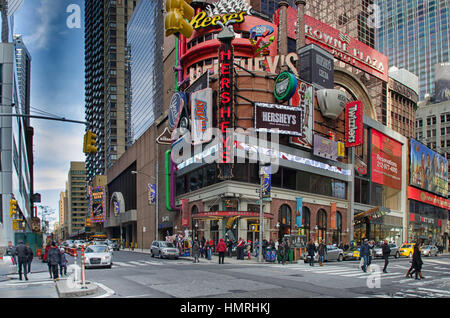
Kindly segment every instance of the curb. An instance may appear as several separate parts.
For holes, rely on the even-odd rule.
[[[98,293],[98,286],[94,283],[86,281],[86,289],[76,288],[67,288],[64,281],[57,281],[56,283],[56,287],[59,299],[60,298],[70,298],[81,297],[96,294]]]

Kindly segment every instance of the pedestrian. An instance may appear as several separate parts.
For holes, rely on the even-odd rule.
[[[194,263],[198,263],[199,262],[200,246],[198,239],[196,238],[193,243],[192,248],[192,254],[194,258]]]
[[[34,255],[33,251],[30,247],[28,241],[26,244],[28,258],[27,259],[27,273],[31,273],[31,265]]]
[[[422,275],[421,271],[423,263],[422,259],[421,258],[421,253],[419,248],[419,244],[418,243],[414,245],[414,250],[413,254],[412,263],[413,272],[411,272],[410,276],[412,279],[412,274],[415,274],[415,279],[418,280],[426,278]],[[420,278],[417,277],[419,276]]]
[[[23,241],[19,241],[19,245],[16,247],[15,252],[17,256],[18,261],[19,273],[19,279],[22,280],[22,269],[26,281],[27,280],[28,280],[27,274],[28,270],[28,252],[27,248],[23,243]]]
[[[258,258],[259,254],[259,243],[260,243],[258,239],[257,238],[254,246],[255,252],[254,250],[255,256],[255,258]]]
[[[274,244],[275,251],[276,250],[280,249],[279,248],[279,244],[280,245],[279,241],[276,241]]]
[[[210,240],[206,242],[207,260],[211,260],[212,256],[212,240]]]
[[[360,256],[363,261],[363,263],[362,268],[363,272],[367,272],[367,267],[369,263],[370,248],[368,243],[368,239],[364,239],[363,243],[361,244],[360,251]]]
[[[205,258],[207,258],[206,251],[206,240],[204,236],[203,235],[201,242],[201,256]]]
[[[252,245],[251,247],[252,242],[249,240],[247,243],[246,247],[246,251],[248,258],[249,261],[251,258],[251,251]]]
[[[68,261],[65,253],[65,249],[64,248],[60,248],[61,256],[61,260],[59,266],[60,264],[60,276],[62,277],[64,272],[65,277],[66,275],[67,277],[67,267]]]
[[[228,237],[227,243],[228,253],[228,257],[232,257],[232,253],[233,243],[231,239],[229,238]]]
[[[13,245],[11,241],[8,241],[8,246],[5,252],[6,257],[7,256],[11,256],[13,264],[13,265],[17,265],[16,253],[16,249]]]
[[[281,262],[284,266],[285,262],[285,254],[286,250],[285,247],[285,243],[284,241],[278,244],[278,263],[280,263]]]
[[[53,277],[54,282],[55,282],[60,279],[59,278],[58,271],[58,267],[61,263],[61,253],[59,249],[56,245],[56,242],[53,241],[50,248],[48,252],[48,263],[51,269]]]
[[[314,240],[310,240],[307,246],[307,250],[310,266],[314,266],[314,257],[315,253],[317,250],[315,245],[313,241]]]
[[[285,257],[284,261],[287,262],[289,261],[289,257],[290,249],[289,243],[286,239],[285,244]]]
[[[44,255],[43,257],[43,261],[46,262],[47,262],[50,278],[52,278],[52,269],[50,263],[48,261],[48,254],[50,250],[51,246],[51,243],[48,243],[45,249]]]
[[[383,245],[382,247],[382,251],[383,257],[385,262],[383,270],[383,273],[387,273],[387,267],[389,263],[389,256],[391,252],[391,250],[390,248],[387,240],[385,240]]]
[[[224,264],[224,259],[225,253],[227,249],[226,245],[223,239],[221,238],[217,246],[216,251],[218,252],[219,256],[219,264]]]
[[[236,249],[237,253],[237,259],[239,260],[243,260],[244,258],[244,249],[245,243],[241,237],[239,237],[239,240],[238,240]]]
[[[321,240],[318,248],[319,260],[319,265],[322,266],[323,266],[323,263],[325,254],[327,254],[327,249],[325,243],[324,245],[322,240]]]
[[[268,241],[265,239],[263,239],[262,250],[263,256],[263,258],[265,254],[266,256],[266,253],[268,245]]]

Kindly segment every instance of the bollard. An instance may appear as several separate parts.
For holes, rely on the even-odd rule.
[[[84,247],[81,247],[81,263],[80,261],[81,267],[81,289],[86,289],[85,282],[85,268],[84,251]]]

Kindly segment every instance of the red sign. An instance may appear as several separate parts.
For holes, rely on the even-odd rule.
[[[441,197],[416,188],[414,187],[409,186],[408,189],[408,198],[411,199],[442,208],[446,209],[450,209],[450,200]]]
[[[234,216],[248,217],[252,217],[259,218],[259,212],[241,211],[212,211],[208,212],[203,212],[197,213],[195,214],[195,218],[209,217],[212,216],[233,217]],[[268,213],[264,213],[264,217],[267,218],[273,218],[273,215]]]
[[[365,44],[320,21],[305,14],[305,26],[306,44],[314,43],[333,54],[336,59],[341,60],[383,80],[388,83],[388,57]],[[288,37],[296,40],[296,31],[297,11],[290,7],[287,9],[288,31]],[[275,24],[279,25],[279,8],[274,15],[274,20]]]
[[[337,228],[336,219],[337,203],[333,202],[331,204],[331,229],[336,230]]]
[[[391,187],[396,189],[401,190],[401,172],[402,144],[373,129],[372,132],[372,181],[376,183]]]
[[[345,112],[346,116],[345,123],[345,133],[346,147],[353,147],[357,146],[362,145],[363,141],[363,106],[361,101],[351,102],[346,104]]]
[[[189,201],[188,199],[182,199],[182,206],[181,210],[182,214],[182,226],[189,227],[190,216],[189,213],[189,209],[188,205]]]
[[[221,42],[219,49],[219,93],[218,116],[218,122],[219,128],[222,134],[222,140],[219,149],[219,178],[223,179],[227,179],[232,177],[233,148],[233,143],[232,134],[226,134],[233,126],[234,113],[233,104],[233,80],[234,56],[233,47],[230,40]]]

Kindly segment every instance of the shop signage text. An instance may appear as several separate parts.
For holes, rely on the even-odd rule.
[[[190,22],[194,29],[204,28],[212,26],[217,26],[217,22],[220,21],[225,25],[228,21],[233,19],[237,22],[234,23],[242,23],[248,13],[244,11],[237,13],[232,13],[221,15],[217,15],[210,18],[205,11],[201,11],[201,12],[194,16]]]
[[[433,205],[442,208],[446,209],[450,209],[450,200],[438,196],[416,188],[409,186],[408,189],[408,198],[411,199],[427,204]]]
[[[191,93],[191,140],[192,144],[199,144],[207,142],[211,140],[212,136],[211,130],[212,124],[212,92],[213,94],[211,87]]]
[[[302,108],[298,107],[291,107],[282,105],[261,103],[255,103],[255,130],[259,132],[262,131],[266,132],[284,134],[302,136]]]
[[[374,129],[372,131],[372,181],[379,184],[400,190],[401,190],[401,186],[402,144]]]
[[[346,147],[355,147],[363,144],[363,107],[361,101],[354,101],[356,102],[347,103],[345,108],[346,116],[346,120],[345,124],[346,128],[345,130],[346,134]]]
[[[212,211],[207,212],[202,212],[196,213],[194,217],[192,218],[197,218],[215,216],[229,217],[233,216],[248,217],[258,217],[259,219],[259,212],[241,211]],[[264,213],[264,217],[267,218],[273,218],[273,215],[268,213]]]

